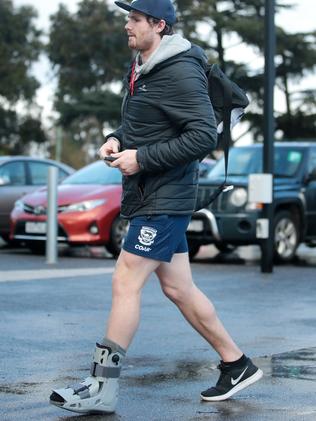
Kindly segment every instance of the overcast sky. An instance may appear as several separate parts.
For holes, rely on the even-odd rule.
[[[313,4],[315,7],[315,0],[279,0],[280,3],[296,5],[291,11],[284,11],[276,16],[276,23],[287,31],[294,32],[304,32],[312,30],[316,30],[316,22]],[[13,0],[14,6],[28,5],[32,5],[38,12],[37,26],[47,32],[49,27],[49,16],[56,12],[60,3],[66,4],[68,9],[74,13],[80,0],[64,0],[66,1],[50,0],[46,1],[40,0]],[[34,73],[43,85],[38,92],[37,101],[43,108],[44,117],[48,117],[51,113],[51,107],[54,83],[51,81],[52,75],[50,71],[49,63],[46,59],[42,58],[40,62],[34,67]],[[316,79],[312,78],[304,82],[310,85]],[[114,1],[110,0],[114,5]]]

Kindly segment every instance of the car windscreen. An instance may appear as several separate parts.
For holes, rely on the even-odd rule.
[[[262,173],[262,157],[263,149],[258,147],[241,147],[239,148],[232,148],[229,153],[228,174],[231,176],[243,176],[255,173]],[[274,174],[279,177],[290,177],[295,175],[298,170],[303,159],[304,153],[303,149],[298,147],[276,147],[274,151]],[[208,178],[212,179],[224,177],[225,172],[223,157],[208,174]]]
[[[121,172],[118,169],[109,167],[102,161],[97,161],[77,171],[73,174],[65,179],[61,184],[66,185],[72,184],[80,185],[78,184],[91,185],[106,185],[121,184],[122,178]]]

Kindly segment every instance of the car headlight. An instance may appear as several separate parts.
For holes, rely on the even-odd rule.
[[[106,203],[106,199],[96,199],[98,200],[93,200],[81,202],[69,205],[70,206],[63,207],[63,212],[82,212],[91,210]]]
[[[244,206],[247,202],[248,197],[247,190],[243,188],[235,188],[231,193],[229,199],[230,203],[234,206],[236,207],[240,207]]]
[[[22,211],[24,208],[24,204],[21,200],[17,200],[14,204],[14,210],[17,210]]]

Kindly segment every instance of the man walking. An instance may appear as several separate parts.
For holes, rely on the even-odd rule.
[[[107,137],[100,151],[100,157],[116,159],[107,165],[119,168],[123,175],[122,216],[130,220],[130,227],[113,275],[112,306],[104,339],[96,345],[90,376],[79,384],[53,391],[50,402],[65,409],[81,413],[114,412],[118,396],[118,380],[122,362],[139,324],[141,291],[149,276],[155,272],[165,295],[176,304],[183,315],[192,326],[217,352],[221,358],[219,368],[221,373],[217,384],[201,393],[201,399],[208,401],[224,400],[263,377],[262,372],[242,352],[229,335],[218,318],[212,304],[193,282],[188,257],[188,250],[185,233],[195,207],[198,178],[198,162],[216,147],[217,135],[214,114],[207,92],[206,59],[201,49],[174,33],[172,27],[176,21],[175,10],[170,0],[134,0],[131,4],[115,1],[118,6],[129,12],[126,28],[129,48],[138,52],[125,81],[126,93],[122,106],[122,122],[119,129]]]

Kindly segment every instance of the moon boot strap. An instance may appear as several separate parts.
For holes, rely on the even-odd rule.
[[[104,413],[113,413],[117,404],[119,387],[118,381],[121,369],[121,363],[124,356],[120,351],[112,351],[111,347],[105,345],[101,345],[97,343],[94,354],[93,360],[90,371],[90,376],[78,384],[59,389],[54,390],[50,397],[50,403],[67,410],[79,413],[91,414]]]
[[[90,374],[95,377],[100,381],[103,381],[104,378],[119,378],[121,369],[121,365],[119,363],[121,358],[118,352],[113,353],[111,357],[112,349],[104,345],[96,344],[96,346],[93,361],[90,370]],[[109,359],[111,359],[110,363],[113,363],[109,366]]]

